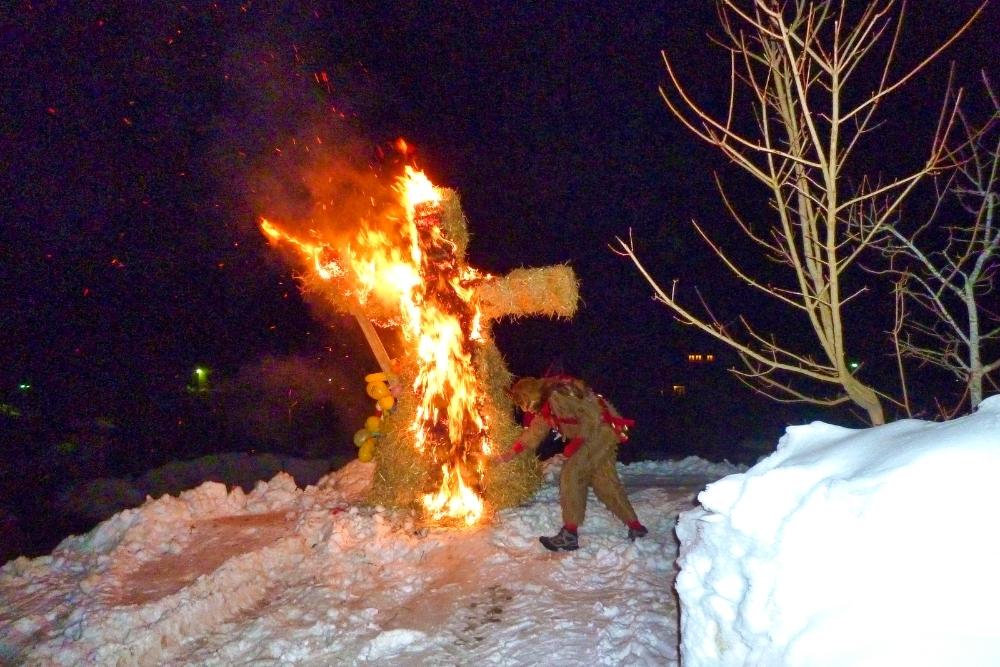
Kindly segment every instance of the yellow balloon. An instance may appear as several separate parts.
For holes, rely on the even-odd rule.
[[[383,372],[376,372],[365,375],[365,383],[384,382],[388,380],[387,374]]]
[[[360,429],[353,435],[353,441],[356,447],[361,447],[364,442],[369,439],[371,435],[369,431],[365,429]]]
[[[388,411],[393,407],[395,403],[395,399],[390,395],[386,395],[378,398],[378,406],[384,411]]]
[[[374,399],[378,399],[391,393],[387,385],[383,382],[372,382],[367,385],[366,390],[367,394]]]
[[[367,462],[371,461],[374,455],[375,445],[375,440],[370,438],[364,442],[359,449],[358,456],[359,461],[363,462]]]
[[[372,415],[367,418],[364,425],[366,430],[373,434],[379,434],[381,427],[381,418],[376,415]]]

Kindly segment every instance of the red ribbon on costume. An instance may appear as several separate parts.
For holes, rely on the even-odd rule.
[[[616,434],[621,444],[625,442],[629,439],[627,429],[635,425],[635,420],[622,417],[617,417],[611,413],[610,409],[603,397],[598,397],[602,410],[602,418],[605,423],[609,424]]]
[[[621,444],[629,440],[628,429],[635,425],[635,420],[614,415],[603,397],[596,395],[601,409],[601,419],[610,426]],[[524,427],[528,427],[536,416],[542,416],[551,428],[562,433],[561,426],[579,424],[579,418],[563,418],[553,412],[550,402],[546,401],[538,413],[524,411],[522,422]],[[584,437],[578,436],[569,440],[562,451],[567,458],[573,455],[584,443]],[[519,441],[514,444],[514,452],[523,451],[523,446]],[[554,376],[561,380],[568,381],[573,380],[571,376]]]
[[[568,458],[572,456],[584,443],[584,438],[579,436],[568,441],[563,450],[564,455]]]
[[[550,403],[546,402],[542,407],[540,414],[547,420],[551,427],[558,430],[561,425],[566,424],[578,424],[579,420],[575,418],[563,418],[556,414],[552,411]]]

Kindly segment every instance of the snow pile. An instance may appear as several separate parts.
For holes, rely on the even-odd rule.
[[[697,497],[702,506],[682,514],[677,530],[682,547],[677,587],[682,607],[682,654],[686,667],[741,665],[795,667],[917,665],[1000,665],[1000,627],[995,606],[1000,598],[1000,541],[996,536],[996,512],[1000,504],[1000,398],[985,400],[976,413],[945,423],[906,420],[871,429],[851,430],[818,422],[788,428],[775,453],[747,471],[712,483]]]
[[[15,560],[0,568],[0,663],[59,665],[96,664],[135,665],[402,665],[457,664],[677,665],[677,607],[672,588],[677,547],[673,532],[678,512],[692,508],[696,491],[735,468],[694,459],[618,466],[633,503],[652,534],[634,543],[625,540],[625,528],[591,496],[578,552],[551,554],[538,545],[537,535],[554,533],[559,524],[557,480],[561,456],[547,465],[545,485],[531,503],[504,511],[492,522],[472,530],[446,530],[421,524],[411,513],[361,505],[360,500],[369,487],[374,466],[355,461],[303,490],[284,472],[249,492],[210,482],[176,496],[166,496],[118,513],[86,535],[66,539],[49,557]]]

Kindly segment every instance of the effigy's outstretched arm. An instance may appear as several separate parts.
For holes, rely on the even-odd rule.
[[[493,320],[506,316],[541,315],[570,318],[575,314],[579,299],[578,281],[572,268],[566,264],[539,268],[519,268],[502,277],[490,277],[477,286],[475,296],[483,317]]]

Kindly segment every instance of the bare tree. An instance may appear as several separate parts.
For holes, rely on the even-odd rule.
[[[670,308],[681,322],[692,325],[737,350],[746,367],[735,372],[747,384],[775,400],[835,405],[851,401],[864,410],[872,424],[885,423],[882,400],[887,397],[861,381],[848,360],[842,308],[859,292],[845,293],[842,279],[871,241],[881,234],[920,179],[938,168],[953,110],[945,113],[923,166],[881,185],[876,178],[858,178],[856,152],[862,139],[878,130],[880,106],[953,42],[982,11],[982,6],[952,36],[913,67],[893,73],[905,12],[895,12],[895,0],[856,3],[813,0],[718,0],[719,14],[730,62],[728,106],[718,114],[699,104],[681,82],[669,56],[663,53],[669,83],[660,92],[670,111],[689,131],[718,150],[767,190],[772,214],[756,225],[742,217],[717,176],[716,181],[723,202],[741,232],[768,258],[783,268],[783,278],[759,278],[748,271],[695,221],[695,229],[727,267],[741,282],[770,296],[805,319],[816,338],[817,352],[799,351],[758,329],[742,314],[736,327],[724,325],[706,305],[701,316],[679,301],[676,290],[663,291],[638,258],[633,240],[617,239],[616,250],[629,257],[653,288],[657,299]],[[874,201],[881,203],[866,236],[856,239],[849,234],[852,218],[872,212]],[[870,56],[874,56],[875,83],[862,77]],[[846,183],[852,175],[861,184],[852,188]],[[793,383],[794,378],[807,381],[804,389]]]
[[[898,299],[914,308],[897,311],[896,337],[899,354],[947,370],[963,383],[965,390],[962,400],[949,411],[954,414],[965,404],[965,396],[974,410],[983,399],[983,383],[989,383],[994,392],[1000,389],[990,374],[1000,369],[1000,301],[995,294],[1000,267],[1000,117],[1000,103],[985,73],[981,77],[992,110],[983,124],[972,124],[961,107],[958,111],[960,137],[947,154],[948,168],[937,177],[937,205],[924,224],[909,233],[902,226],[888,227],[880,242],[881,251],[890,259],[888,273],[895,275]],[[953,212],[947,212],[950,201],[959,204]],[[961,217],[961,221],[941,220],[946,217]],[[992,352],[992,361],[983,357]]]

